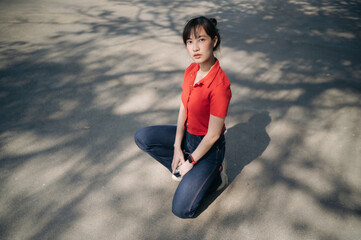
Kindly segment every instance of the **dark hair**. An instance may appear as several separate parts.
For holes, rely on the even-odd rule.
[[[184,28],[183,33],[183,41],[185,45],[187,40],[192,32],[197,30],[195,29],[199,26],[203,27],[206,32],[211,38],[212,40],[217,36],[218,41],[217,41],[216,45],[213,49],[214,51],[218,49],[219,45],[220,45],[221,39],[219,32],[216,26],[218,21],[214,18],[207,18],[203,16],[201,16],[192,19],[188,21]]]

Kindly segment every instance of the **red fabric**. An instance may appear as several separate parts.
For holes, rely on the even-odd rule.
[[[218,117],[226,117],[230,100],[232,95],[231,92],[229,79],[220,67],[218,59],[209,73],[201,80],[193,86],[197,72],[199,69],[199,64],[193,63],[185,70],[184,79],[182,86],[183,91],[181,97],[186,113],[185,122],[188,132],[194,135],[206,135],[208,128],[209,119],[211,114]],[[223,125],[223,130],[226,128]]]

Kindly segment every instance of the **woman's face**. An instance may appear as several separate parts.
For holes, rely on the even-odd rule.
[[[207,34],[203,27],[200,26],[196,28],[196,31],[193,30],[190,35],[186,42],[187,49],[190,56],[193,60],[195,62],[199,64],[205,63],[213,59],[213,49],[215,46],[217,42],[217,36],[213,39]]]

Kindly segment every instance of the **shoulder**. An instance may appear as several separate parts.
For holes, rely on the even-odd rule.
[[[220,68],[219,67],[219,71],[218,71],[216,76],[215,79],[215,87],[220,86],[222,86],[226,88],[229,88],[231,84],[229,79],[224,71]]]

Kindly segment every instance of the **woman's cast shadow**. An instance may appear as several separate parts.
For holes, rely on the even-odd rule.
[[[229,186],[245,166],[260,156],[261,156],[269,144],[270,138],[266,131],[267,124],[268,126],[271,121],[271,119],[268,112],[255,113],[248,121],[247,123],[240,123],[228,129],[225,135],[226,139],[226,154],[225,158],[227,159],[227,173],[229,181],[228,187]],[[215,192],[209,195],[204,201],[197,214],[198,215],[206,209],[225,189]]]

